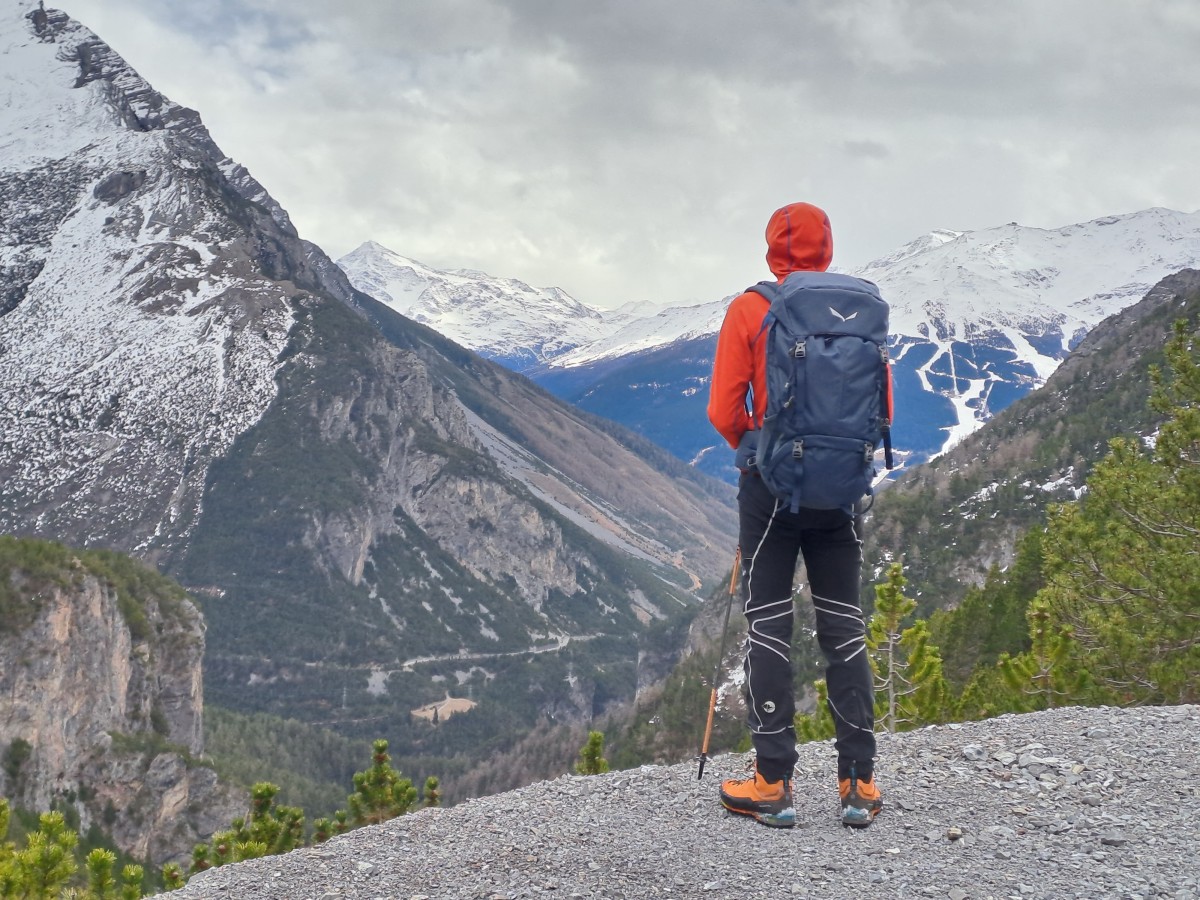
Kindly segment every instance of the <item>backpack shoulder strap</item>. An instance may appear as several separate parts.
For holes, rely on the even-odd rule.
[[[762,324],[752,343],[756,343],[762,335],[769,327],[773,319],[776,302],[783,293],[777,282],[762,281],[747,288],[745,293],[757,293],[764,297],[771,306],[764,317]]]
[[[745,292],[752,292],[757,293],[766,298],[769,302],[773,303],[780,293],[780,287],[777,282],[763,281],[747,288]]]

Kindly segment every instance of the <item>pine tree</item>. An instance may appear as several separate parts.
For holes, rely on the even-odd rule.
[[[170,891],[176,890],[183,887],[185,884],[184,876],[179,866],[173,863],[169,863],[163,867],[162,872],[163,882],[165,890]]]
[[[586,742],[579,752],[579,760],[575,767],[576,774],[593,775],[609,772],[609,762],[603,757],[605,737],[601,731],[590,731]]]
[[[1084,680],[1076,661],[1078,653],[1070,628],[1054,622],[1045,598],[1035,598],[1027,613],[1032,646],[1030,650],[1016,656],[1002,655],[997,665],[1010,692],[1006,711],[1022,712],[1046,709],[1077,702],[1081,699]]]
[[[439,806],[441,800],[440,783],[438,778],[434,776],[429,776],[426,780],[423,792],[423,806],[427,808]]]
[[[302,810],[289,806],[276,806],[275,801],[280,789],[274,784],[262,782],[251,787],[251,808],[249,825],[239,837],[240,842],[259,844],[264,848],[264,852],[257,855],[270,855],[286,853],[303,843],[305,817]]]
[[[10,819],[10,808],[6,799],[0,798],[0,897],[17,896],[16,874],[14,868],[14,863],[16,848],[11,842],[6,841]]]
[[[142,884],[144,877],[144,868],[139,865],[128,865],[122,868],[122,882],[120,894],[121,900],[139,900],[143,897]]]
[[[373,743],[373,764],[368,770],[356,773],[353,777],[355,792],[349,796],[347,802],[351,819],[355,825],[376,824],[407,813],[417,801],[417,792],[410,779],[402,777],[400,773],[390,765],[390,757],[387,752],[388,744],[387,740],[379,739]]]
[[[85,860],[85,864],[88,874],[88,887],[95,900],[116,900],[118,893],[118,883],[115,876],[116,853],[102,848],[96,848],[89,853]]]
[[[969,588],[962,602],[955,609],[935,611],[929,618],[931,637],[939,649],[947,682],[964,691],[979,667],[990,669],[1003,653],[1020,654],[1029,648],[1029,627],[1026,614],[1030,601],[1043,586],[1042,527],[1036,526],[1029,529],[1017,542],[1012,565],[1005,571],[994,565],[982,586]]]
[[[57,897],[69,882],[77,870],[73,851],[79,837],[66,826],[63,814],[59,812],[46,812],[39,817],[39,829],[27,835],[25,848],[13,851],[8,862],[9,874],[0,878],[10,892],[3,896],[42,898]],[[7,820],[7,804],[3,810]]]
[[[1200,696],[1200,589],[1200,458],[1200,339],[1179,323],[1165,351],[1170,373],[1152,369],[1152,407],[1166,418],[1149,451],[1137,439],[1116,439],[1110,443],[1111,453],[1093,469],[1083,502],[1055,508],[1050,517],[1045,541],[1048,584],[1042,594],[1052,620],[1071,629],[1081,664],[1113,693],[1118,703],[1195,703]]]
[[[201,844],[194,848],[190,873],[194,874],[212,867],[264,856],[285,853],[303,844],[305,818],[301,809],[288,806],[277,806],[274,801],[280,790],[275,784],[260,782],[251,787],[249,818],[235,818],[228,829],[215,833],[208,845]],[[169,876],[164,868],[164,880]]]
[[[115,872],[117,855],[104,848],[93,849],[84,860],[85,874],[79,874],[74,852],[79,840],[61,812],[42,814],[38,830],[27,835],[22,849],[9,842],[0,843],[0,898],[105,900],[140,900],[143,896],[144,868],[139,865],[124,865],[118,882]],[[189,875],[227,863],[287,852],[303,844],[305,817],[301,809],[275,804],[280,788],[262,781],[251,788],[249,816],[235,818],[229,828],[214,834],[210,843],[195,845]],[[372,768],[354,775],[355,793],[348,798],[355,823],[349,822],[350,814],[341,809],[331,818],[314,822],[314,844],[359,825],[384,821],[409,811],[419,799],[411,781],[390,766],[386,740],[375,741]],[[182,888],[186,878],[178,865],[168,863],[161,871],[166,890]],[[437,777],[426,778],[424,804],[428,808],[440,804],[440,786]],[[10,818],[8,802],[0,797],[0,842],[7,834]],[[74,878],[86,875],[86,888],[70,886]]]
[[[1007,713],[1025,711],[1024,698],[1009,682],[998,662],[990,664],[982,664],[974,671],[954,706],[953,719],[960,721],[971,721],[984,719]],[[1007,654],[1002,654],[1002,659],[1008,659]]]
[[[888,569],[885,583],[877,586],[875,611],[867,627],[867,644],[875,680],[877,721],[884,730],[893,732],[943,720],[946,710],[946,689],[940,656],[930,640],[927,623],[922,619],[906,629],[902,623],[916,610],[916,602],[902,593],[906,582],[900,563],[893,563]]]

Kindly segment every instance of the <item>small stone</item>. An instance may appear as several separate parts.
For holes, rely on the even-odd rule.
[[[962,829],[956,826],[951,826],[946,832],[946,838],[953,842],[963,837],[963,833]]]
[[[1007,751],[998,751],[992,755],[992,758],[1004,766],[1010,766],[1019,759],[1014,753]]]
[[[1101,837],[1101,845],[1120,848],[1125,846],[1129,841],[1125,836],[1118,833],[1111,833]]]
[[[948,894],[949,900],[968,900],[969,895],[965,890],[958,888],[953,888]]]
[[[984,761],[987,757],[986,752],[982,746],[974,744],[964,746],[962,752],[962,756],[969,761]]]

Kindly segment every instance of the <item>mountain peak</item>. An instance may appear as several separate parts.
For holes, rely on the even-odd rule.
[[[438,270],[406,257],[374,241],[368,241],[337,261],[353,285],[401,314],[429,326],[466,347],[520,371],[597,339],[605,330],[610,315],[581,303],[558,288],[535,288],[518,279],[493,276],[470,268]]]
[[[865,268],[869,269],[882,268],[899,263],[906,259],[923,254],[955,240],[968,233],[946,229],[936,229],[919,237],[886,255],[870,262]]]

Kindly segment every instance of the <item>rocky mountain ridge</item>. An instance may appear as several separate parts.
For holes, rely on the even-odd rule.
[[[1192,810],[1196,803],[1198,708],[1065,708],[882,736],[877,770],[887,805],[874,824],[864,831],[848,831],[838,823],[834,754],[829,742],[803,744],[793,787],[799,826],[777,831],[723,811],[716,801],[717,781],[746,772],[746,755],[718,756],[698,782],[695,763],[653,766],[595,776],[567,776],[443,810],[427,810],[353,833],[318,847],[209,870],[168,896],[196,900],[230,897],[334,897],[515,898],[546,894],[577,897],[856,898],[863,896],[989,898],[1197,897],[1200,893],[1200,867],[1192,851],[1200,835]]]
[[[9,84],[4,118],[9,141],[0,146],[0,227],[5,235],[0,263],[8,298],[0,332],[0,420],[4,421],[0,466],[7,485],[0,526],[11,531],[22,525],[44,535],[147,552],[185,538],[195,520],[208,464],[259,418],[275,394],[274,370],[292,321],[286,292],[252,260],[268,258],[270,245],[280,243],[281,226],[249,197],[264,193],[243,171],[228,179],[236,167],[216,149],[194,113],[167,102],[95,36],[57,10],[46,11],[41,26],[18,11],[27,4],[5,4],[6,70],[46,73],[42,80]],[[25,140],[26,135],[44,136],[48,96],[56,119],[52,140]],[[274,234],[268,238],[246,240],[238,225]],[[15,40],[32,25],[33,39]]]

